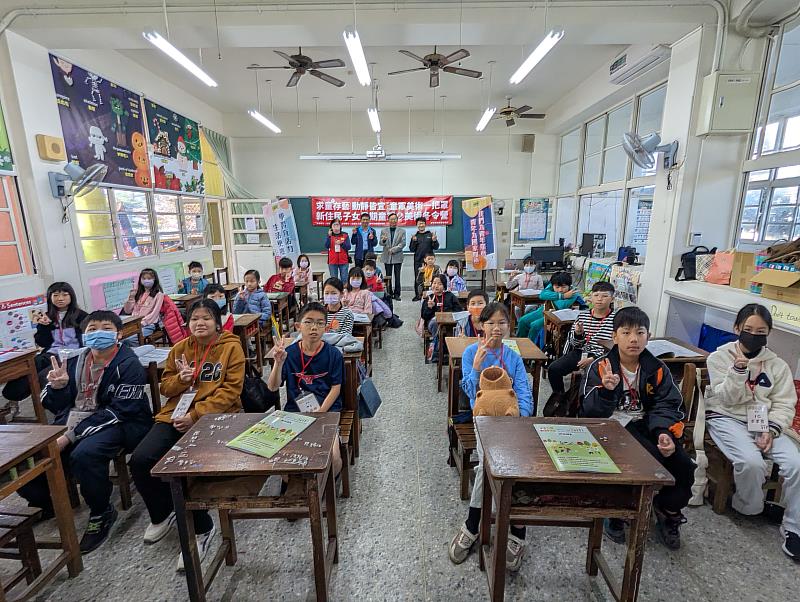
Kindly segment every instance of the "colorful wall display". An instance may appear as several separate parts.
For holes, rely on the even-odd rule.
[[[37,296],[22,298],[0,302],[0,362],[3,358],[3,354],[15,351],[34,349],[35,345],[33,336],[40,317],[45,314],[47,307],[45,295],[37,295]]]
[[[10,144],[6,128],[3,112],[2,105],[0,105],[0,174],[8,174],[13,173],[14,168]]]
[[[295,263],[300,253],[299,239],[292,207],[288,199],[275,199],[264,203],[263,211],[276,261],[283,257],[289,257]]]
[[[85,168],[98,162],[108,165],[108,172],[104,181],[109,184],[148,188],[151,184],[150,171],[142,120],[140,96],[99,75],[86,70],[64,59],[51,54],[50,62],[66,151],[68,160]]]
[[[91,300],[91,305],[93,310],[103,309],[116,310],[122,308],[136,284],[139,273],[134,271],[94,278],[89,281],[89,285]]]
[[[199,126],[197,122],[155,103],[146,98],[144,102],[149,138],[150,159],[153,171],[153,188],[161,190],[200,195],[204,193],[204,180]]]
[[[549,199],[543,198],[528,198],[519,200],[519,218],[518,239],[521,241],[537,241],[546,240],[548,236],[550,205]]]
[[[388,225],[388,214],[397,213],[399,226],[414,226],[416,218],[421,216],[426,218],[428,226],[447,225],[452,224],[452,214],[453,196],[436,196],[434,197],[311,197],[312,225],[317,226],[328,226],[331,220],[340,219],[343,227],[360,226],[360,215],[365,212],[370,214],[371,225],[376,227]]]
[[[495,229],[495,225],[491,196],[462,200],[463,222],[463,236],[465,247],[465,259],[468,267],[474,270],[497,269],[497,259]]]

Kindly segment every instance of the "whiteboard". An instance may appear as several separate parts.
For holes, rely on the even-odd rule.
[[[436,234],[441,249],[447,248],[446,235],[447,226],[430,226],[426,230]],[[404,252],[410,252],[409,246],[413,235],[418,231],[415,225],[410,227],[400,227],[406,231],[406,245],[404,248]],[[383,247],[379,244],[375,249],[375,253],[379,255],[382,251]],[[380,242],[380,235],[383,229],[384,228],[376,228]]]

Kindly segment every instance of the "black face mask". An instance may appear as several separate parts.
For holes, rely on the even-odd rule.
[[[739,335],[739,340],[742,345],[747,351],[743,354],[749,359],[756,357],[767,344],[767,335],[757,335],[743,331]]]

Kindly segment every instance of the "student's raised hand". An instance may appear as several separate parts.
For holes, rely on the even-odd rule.
[[[434,231],[432,234],[432,239],[433,241],[437,241],[437,235]]]
[[[51,354],[51,369],[47,375],[47,381],[53,389],[61,389],[67,386],[69,379],[66,367],[66,363],[61,364],[57,356]]]
[[[188,412],[183,416],[172,421],[175,429],[182,433],[186,432],[190,429],[194,422],[190,412]]]
[[[620,384],[620,376],[613,373],[612,368],[608,359],[603,359],[599,366],[603,387],[609,390],[614,390]]]
[[[731,352],[734,358],[734,367],[740,370],[744,370],[747,369],[749,361],[747,357],[743,353],[738,343]]]
[[[773,443],[773,436],[771,432],[767,431],[768,432],[763,432],[756,435],[755,440],[756,445],[762,453],[769,453],[772,447]]]
[[[429,309],[433,309],[435,306],[435,301],[433,296],[429,295],[427,298],[427,305]]]
[[[283,339],[278,338],[275,342],[274,347],[274,352],[273,356],[276,364],[281,365],[285,362],[287,355]]]
[[[190,384],[194,378],[194,371],[191,363],[187,361],[185,354],[182,354],[181,358],[176,358],[175,362],[178,372],[178,376],[181,382],[185,384]]]
[[[487,354],[488,343],[488,339],[481,339],[478,345],[475,356],[473,362],[473,370],[480,371]]]
[[[134,301],[135,299],[136,290],[132,288],[129,294],[128,301]]]
[[[373,240],[374,238],[374,233],[371,231],[370,230],[368,237],[368,239]]]
[[[665,433],[661,433],[658,438],[657,446],[659,450],[663,457],[668,457],[672,455],[675,451],[675,443],[673,439],[669,434]]]
[[[41,314],[35,319],[35,323],[45,326],[52,324],[52,322],[49,317],[45,314]]]
[[[417,236],[416,234],[412,236],[412,242],[416,242],[417,240]]]

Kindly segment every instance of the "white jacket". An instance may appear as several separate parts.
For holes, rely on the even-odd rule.
[[[747,422],[747,408],[754,403],[762,403],[767,406],[770,429],[778,436],[785,430],[789,431],[795,412],[797,397],[792,374],[787,363],[768,348],[763,348],[757,357],[749,360],[747,370],[739,370],[734,367],[736,342],[730,342],[720,347],[708,357],[707,364],[711,383],[706,393],[706,407],[707,411],[723,414],[744,422]],[[752,392],[747,384],[748,379],[756,384]]]

